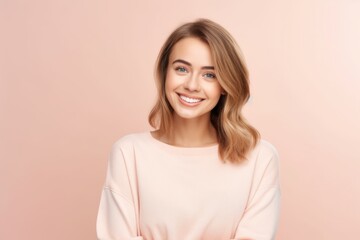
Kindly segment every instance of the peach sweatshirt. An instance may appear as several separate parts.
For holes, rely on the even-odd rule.
[[[178,147],[166,144],[153,138],[149,131],[125,136],[114,144],[109,161],[106,181],[102,193],[97,221],[97,235],[100,240],[216,240],[244,239],[265,240],[274,239],[278,221],[280,196],[277,152],[271,144],[262,140],[249,155],[247,160],[240,164],[223,163],[218,157],[218,146],[190,148]]]

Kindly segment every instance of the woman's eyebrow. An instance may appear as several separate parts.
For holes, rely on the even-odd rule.
[[[191,67],[192,67],[192,64],[184,60],[180,59],[176,59],[176,60],[172,62],[172,64],[177,63],[177,62],[182,63]],[[214,67],[212,66],[204,66],[200,68],[203,69],[207,69],[214,70]]]

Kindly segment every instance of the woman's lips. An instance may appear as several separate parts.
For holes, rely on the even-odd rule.
[[[178,94],[181,101],[181,102],[192,105],[192,106],[194,105],[196,105],[205,99],[193,97],[187,96],[180,94]]]

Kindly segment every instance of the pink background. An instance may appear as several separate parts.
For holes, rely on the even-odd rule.
[[[95,239],[95,222],[101,189],[104,179],[107,159],[112,143],[122,135],[131,132],[148,130],[147,115],[155,99],[153,68],[158,51],[168,34],[181,23],[203,16],[217,21],[233,34],[244,52],[251,75],[252,99],[245,109],[246,117],[261,131],[262,137],[277,146],[281,159],[282,208],[277,240],[326,239],[353,239],[360,234],[360,176],[360,105],[360,1],[356,0],[284,0],[168,1],[164,0],[144,1],[36,0],[32,1],[0,0],[0,235],[0,239]]]

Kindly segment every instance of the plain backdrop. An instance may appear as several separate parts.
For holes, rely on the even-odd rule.
[[[360,0],[221,0],[178,1],[156,0],[149,1],[39,0],[30,1],[12,0],[0,0],[0,239],[56,240],[65,239],[95,239],[95,224],[100,195],[111,145],[124,134],[150,130],[146,117],[154,102],[156,93],[153,75],[153,68],[159,49],[171,31],[180,24],[202,17],[212,19],[227,28],[237,40],[244,54],[250,71],[252,98],[245,108],[246,117],[279,151],[281,164],[282,208],[277,240],[327,239],[354,239],[360,235],[360,183],[359,179],[360,157],[360,60]]]

